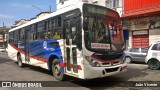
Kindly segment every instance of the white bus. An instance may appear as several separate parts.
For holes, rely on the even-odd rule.
[[[46,69],[51,70],[55,78],[59,80],[63,80],[66,75],[76,77],[82,79],[88,79],[104,77],[120,73],[121,72],[126,71],[127,66],[125,61],[123,52],[125,48],[123,37],[123,32],[122,28],[119,14],[115,11],[112,10],[105,7],[100,6],[92,4],[83,3],[79,3],[76,5],[70,6],[52,13],[49,15],[29,22],[23,25],[14,28],[9,31],[9,35],[8,54],[10,58],[18,62],[18,66],[22,67],[24,63],[32,65],[39,66]]]

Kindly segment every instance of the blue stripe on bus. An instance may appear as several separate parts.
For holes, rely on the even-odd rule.
[[[29,52],[29,54],[35,56],[39,58],[42,58],[48,61],[51,55],[53,55],[57,56],[61,64],[62,62],[63,64],[63,59],[61,55],[62,55],[62,50],[61,52],[60,46],[49,45],[51,44],[49,43],[57,42],[57,40],[48,40],[44,41],[43,40],[39,41],[36,41],[30,42],[29,47],[30,47]],[[25,52],[24,46],[24,42],[21,43],[17,44],[19,43],[14,43],[14,46],[18,48],[24,52]],[[62,73],[64,73],[64,67],[62,67]],[[51,70],[51,68],[49,68],[49,63],[48,65],[48,69]],[[44,44],[47,43],[46,45]]]

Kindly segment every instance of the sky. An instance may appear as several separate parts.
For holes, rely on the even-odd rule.
[[[18,21],[22,19],[30,20],[32,18],[36,17],[36,15],[38,15],[41,11],[44,12],[48,12],[50,10],[50,6],[51,6],[51,10],[52,12],[56,10],[56,0],[0,0],[0,27],[4,26],[3,25],[3,21],[4,23],[7,27],[8,27],[14,24],[15,21]]]

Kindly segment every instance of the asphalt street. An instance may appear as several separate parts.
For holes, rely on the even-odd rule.
[[[144,81],[145,82],[152,81],[156,83],[156,81],[160,81],[160,71],[158,70],[150,70],[146,64],[142,63],[134,63],[128,64],[128,70],[125,72],[112,76],[107,77],[105,78],[101,78],[89,80],[82,80],[70,77],[69,78],[67,81],[63,82],[55,80],[51,73],[51,72],[48,71],[39,67],[37,67],[29,65],[25,65],[25,67],[23,68],[19,68],[16,62],[13,61],[8,57],[6,52],[0,52],[0,81],[39,81],[41,82],[48,81],[52,82],[49,84],[53,83],[53,87],[32,88],[0,88],[0,90],[27,90],[25,89],[34,90],[32,89],[41,90],[41,89],[46,90],[50,89],[57,90],[92,90],[127,90],[159,90],[159,88],[157,87],[137,87],[131,86],[133,87],[127,87],[127,84],[134,82],[140,82]],[[126,84],[124,85],[120,85],[121,83]],[[62,85],[57,85],[60,84]]]

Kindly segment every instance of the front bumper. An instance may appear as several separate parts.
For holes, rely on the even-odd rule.
[[[88,79],[99,78],[113,75],[117,74],[121,72],[123,72],[127,70],[127,65],[125,62],[124,64],[120,64],[115,66],[105,67],[93,67],[90,65],[84,65],[84,79]]]

